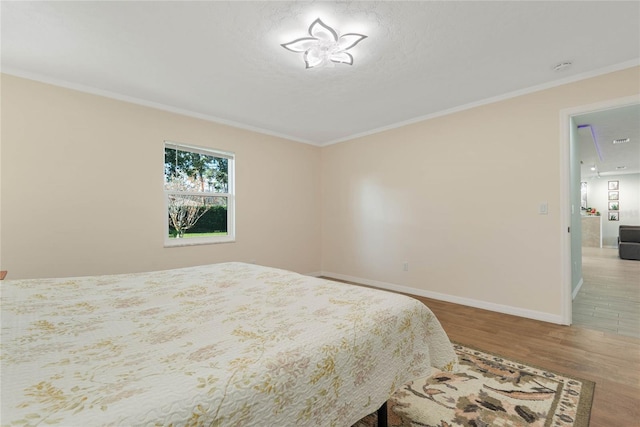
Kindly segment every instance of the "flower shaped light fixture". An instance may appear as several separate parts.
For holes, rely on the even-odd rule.
[[[332,63],[341,63],[353,65],[353,56],[346,52],[368,36],[355,33],[347,33],[339,37],[336,31],[324,23],[318,18],[309,27],[309,37],[300,38],[288,43],[282,44],[281,46],[293,52],[302,53],[307,69]]]

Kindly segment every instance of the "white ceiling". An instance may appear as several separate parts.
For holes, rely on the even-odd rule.
[[[345,2],[147,1],[57,2],[1,1],[1,63],[3,72],[159,107],[317,145],[325,145],[519,93],[638,64],[640,56],[640,1],[560,1],[544,2],[499,1]],[[369,37],[353,48],[354,66],[339,64],[331,68],[305,69],[302,55],[287,51],[279,45],[306,35],[309,24],[318,17],[341,33],[362,32]],[[570,60],[574,65],[562,71],[553,71],[554,64]]]
[[[614,175],[636,173],[640,173],[640,105],[634,105],[585,114],[574,117],[575,123],[579,128],[577,135],[577,141],[579,145],[579,157],[582,162],[581,169],[581,175],[582,179]],[[629,138],[629,142],[620,144],[614,144],[613,140]]]

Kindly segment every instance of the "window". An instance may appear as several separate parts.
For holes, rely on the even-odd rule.
[[[165,141],[164,179],[165,205],[165,246],[176,246],[228,242],[235,241],[234,191],[234,154],[215,150],[178,144]]]

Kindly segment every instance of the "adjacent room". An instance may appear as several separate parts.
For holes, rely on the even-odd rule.
[[[573,116],[578,130],[575,143],[578,149],[580,160],[580,172],[581,254],[575,261],[582,265],[581,279],[573,291],[572,324],[613,333],[640,338],[640,294],[638,290],[640,267],[637,261],[640,256],[640,231],[636,231],[640,222],[640,174],[637,167],[640,162],[640,145],[630,144],[631,139],[638,139],[640,135],[640,104],[614,108]]]
[[[568,427],[632,425],[640,418],[640,261],[620,257],[620,227],[640,226],[640,3],[633,1],[516,2],[200,1],[195,2],[24,1],[1,3],[0,146],[0,269],[2,273],[2,424],[73,423],[73,410],[90,419],[105,413],[104,423],[141,423],[112,409],[139,397],[156,409],[178,404],[141,391],[154,383],[109,383],[110,377],[85,373],[83,386],[61,382],[83,354],[95,362],[117,353],[119,379],[133,376],[114,330],[153,325],[139,341],[152,342],[173,382],[189,376],[199,383],[188,389],[220,400],[217,411],[179,400],[187,416],[152,419],[160,425],[211,425],[260,425],[255,414],[270,412],[262,425],[386,425],[470,425],[447,402],[464,403],[479,390],[451,397],[452,386],[440,388],[441,400],[413,398],[459,368],[482,371],[480,360],[506,360],[531,366],[512,386],[550,375],[567,381],[547,385],[548,408],[510,400],[507,391],[475,403],[473,423],[516,425],[523,420],[562,420]],[[231,375],[222,393],[217,374],[190,370],[188,362],[214,369],[233,352],[205,334],[191,335],[210,316],[242,344],[243,358],[226,365]],[[298,322],[342,332],[351,320],[359,340],[318,341],[311,355]],[[398,347],[421,336],[419,324],[433,333],[392,362],[372,350]],[[17,385],[12,367],[32,368],[44,360],[51,375]],[[273,400],[272,408],[255,399],[222,410],[249,389]],[[262,348],[273,370],[246,371],[246,359],[263,357]],[[147,366],[145,351],[133,345],[131,366]],[[73,334],[90,339],[94,326],[101,340],[92,344],[68,341]],[[97,377],[110,394],[91,401]],[[356,366],[339,367],[338,360],[352,350]],[[314,389],[299,389],[302,375],[312,378]],[[261,320],[244,317],[264,304]],[[488,378],[480,390],[499,387],[500,381]],[[97,326],[99,308],[112,323]],[[274,346],[282,340],[306,344],[301,347]],[[56,361],[46,356],[56,335]],[[23,328],[21,334],[9,335],[11,321]],[[183,352],[202,338],[201,348]],[[175,395],[169,387],[157,396]]]

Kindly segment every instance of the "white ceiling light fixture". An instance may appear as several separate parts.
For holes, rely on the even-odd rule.
[[[308,30],[310,37],[303,37],[281,45],[284,48],[293,52],[302,53],[307,69],[334,63],[340,63],[353,65],[353,56],[345,51],[352,48],[368,36],[356,33],[347,33],[339,36],[335,30],[324,23],[318,18],[310,25]]]

